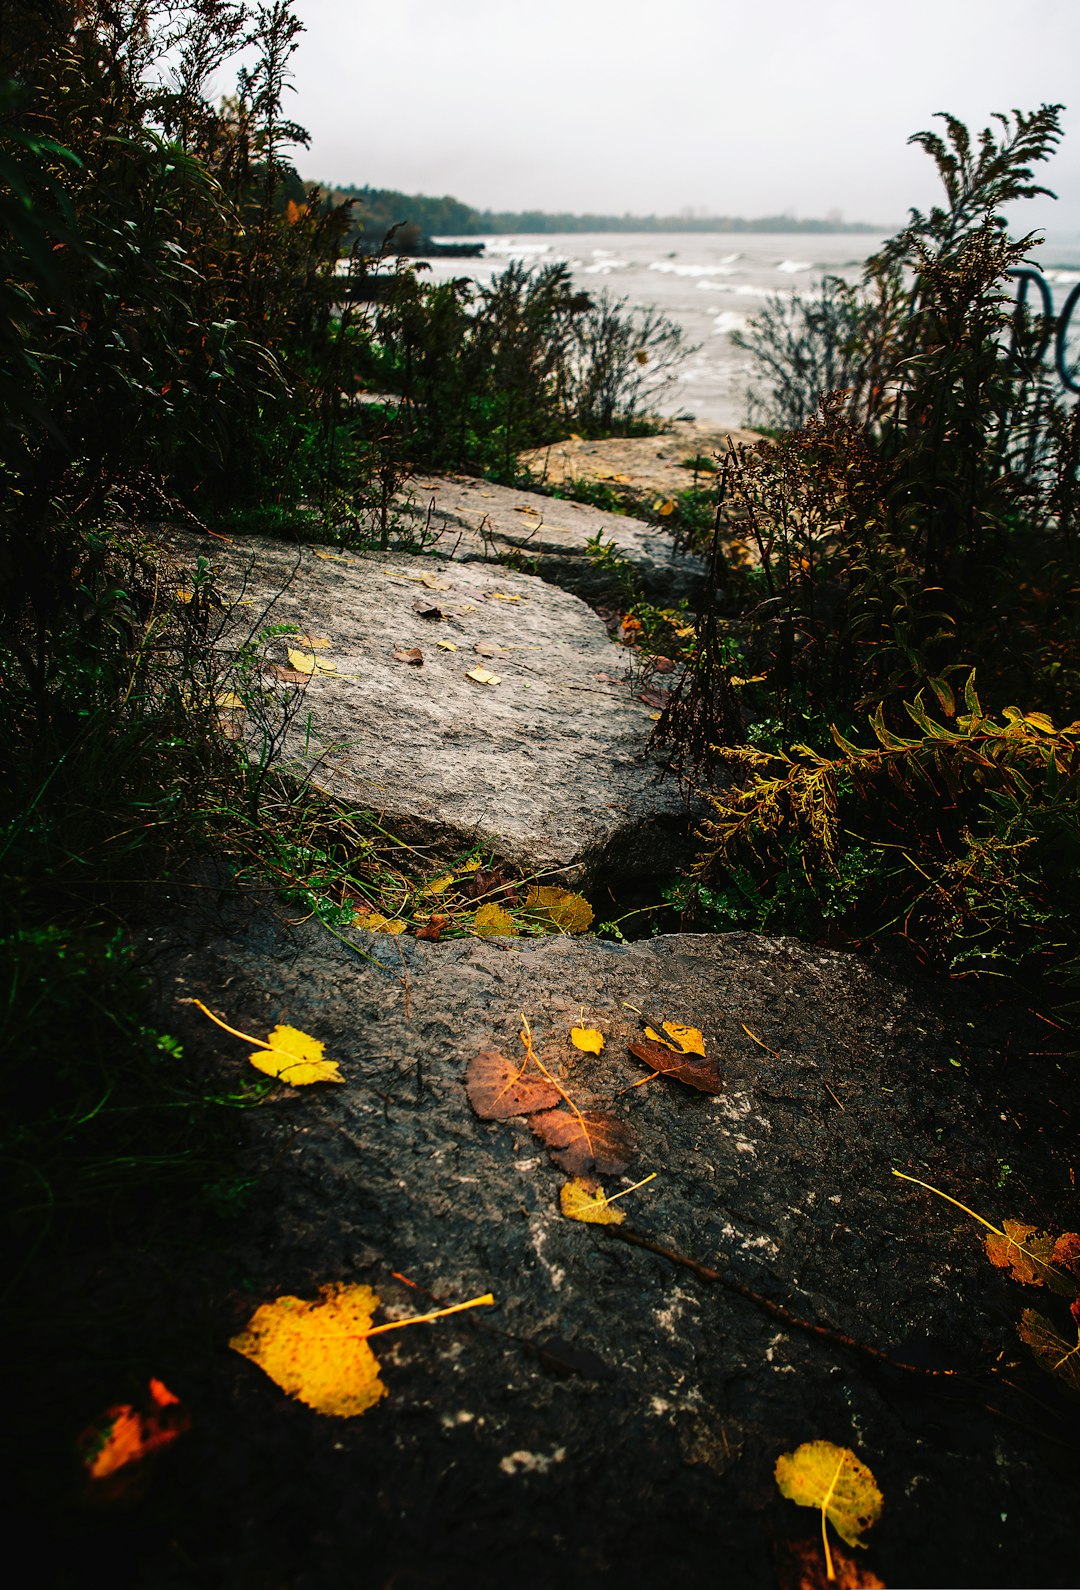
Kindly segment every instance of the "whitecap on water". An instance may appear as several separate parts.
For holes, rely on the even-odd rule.
[[[812,267],[812,262],[801,261],[797,260],[786,259],[777,264],[776,269],[779,271],[791,274],[811,269]]]
[[[713,329],[714,335],[727,335],[735,331],[740,330],[746,325],[747,316],[734,311],[724,311],[715,317]]]

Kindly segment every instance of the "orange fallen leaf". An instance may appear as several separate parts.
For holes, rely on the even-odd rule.
[[[110,1408],[101,1421],[80,1437],[79,1446],[83,1462],[92,1480],[103,1480],[129,1464],[140,1461],[153,1452],[173,1442],[190,1428],[190,1416],[177,1397],[158,1378],[149,1381],[149,1400],[140,1410],[127,1403]]]
[[[886,1590],[885,1583],[871,1570],[859,1564],[839,1547],[831,1547],[830,1554],[834,1578],[828,1579],[823,1556],[814,1543],[803,1541],[789,1544],[790,1556],[780,1564],[779,1575],[781,1583],[780,1590]]]
[[[418,667],[423,665],[423,655],[420,648],[399,648],[392,652],[393,660],[409,665]]]
[[[449,916],[445,915],[433,914],[427,923],[417,929],[415,936],[419,939],[437,941],[441,938],[441,933],[451,920]]]
[[[1080,1282],[1080,1234],[1067,1232],[1058,1237],[1051,1256],[1052,1263],[1069,1272]]]
[[[1034,1226],[1006,1218],[1002,1220],[1002,1232],[990,1231],[985,1238],[985,1250],[988,1258],[994,1266],[1008,1271],[1011,1279],[1026,1285],[1040,1286],[1054,1281],[1053,1272],[1049,1269],[1055,1244],[1054,1239]]]

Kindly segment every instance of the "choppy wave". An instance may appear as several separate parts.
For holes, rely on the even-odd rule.
[[[747,316],[736,311],[726,310],[716,316],[713,328],[714,335],[727,335],[734,331],[741,330],[747,323]]]
[[[813,262],[785,259],[776,265],[775,270],[791,274],[813,269]]]

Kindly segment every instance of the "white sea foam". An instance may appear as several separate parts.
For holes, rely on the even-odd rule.
[[[777,271],[793,274],[807,270],[812,269],[812,262],[786,259],[775,266]]]
[[[747,320],[746,316],[735,311],[722,311],[715,319],[713,329],[715,335],[727,335],[734,331],[742,329],[746,324]]]
[[[1047,282],[1062,285],[1069,285],[1080,282],[1080,272],[1064,269],[1049,269],[1044,272]]]
[[[684,277],[702,277],[720,274],[729,274],[728,270],[723,264],[711,265],[689,264],[677,264],[667,260],[659,260],[651,263],[648,268],[652,271]]]
[[[610,257],[596,260],[593,264],[583,267],[583,274],[596,274],[607,275],[614,271],[628,268],[629,262],[625,260]]]
[[[732,290],[730,286],[727,282],[708,279],[703,279],[696,283],[697,289],[703,291],[712,291],[729,292]],[[724,274],[732,274],[730,271]]]

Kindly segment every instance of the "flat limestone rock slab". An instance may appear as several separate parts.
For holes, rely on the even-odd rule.
[[[306,684],[275,682],[265,728],[276,758],[341,800],[381,813],[386,827],[399,838],[454,850],[479,841],[507,863],[569,882],[587,881],[616,867],[626,876],[673,866],[687,830],[686,806],[673,779],[660,780],[661,764],[646,750],[655,710],[634,695],[631,653],[610,640],[601,620],[579,599],[535,577],[478,564],[374,554],[345,555],[253,537],[226,545],[189,539],[182,545],[211,559],[231,617],[219,644],[227,650],[273,626],[293,625],[298,633],[274,635],[261,650],[265,660],[287,665],[290,646],[317,668]],[[266,742],[249,711],[246,732],[257,754]],[[301,634],[327,642],[322,649],[307,649]],[[395,659],[419,651],[420,665]]]
[[[539,576],[593,602],[618,600],[621,589],[609,570],[588,555],[586,546],[599,535],[630,563],[633,575],[648,596],[662,605],[695,598],[704,578],[704,562],[694,554],[676,552],[671,535],[634,517],[468,477],[456,476],[420,476],[411,480],[402,498],[403,509],[439,535],[438,549],[460,559],[492,559],[508,552],[533,562]]]
[[[762,439],[757,432],[694,421],[671,421],[659,435],[595,440],[573,436],[544,448],[531,449],[519,456],[519,466],[550,488],[578,478],[602,483],[632,499],[635,494],[652,493],[668,498],[695,486],[707,491],[715,478],[708,472],[687,467],[690,460],[698,457],[714,463],[732,446],[751,446]]]
[[[1042,1089],[1038,1131],[1002,1113],[1001,1075],[1016,1083],[1025,1066],[1014,1054],[995,1076],[991,1021],[948,1006],[941,989],[898,984],[852,957],[751,935],[670,936],[623,946],[591,940],[415,942],[359,933],[354,952],[311,922],[292,928],[271,910],[201,892],[199,914],[172,905],[146,947],[162,1007],[156,1018],[232,1092],[249,1072],[245,1044],[218,1033],[185,999],[197,998],[243,1032],[261,1034],[283,1020],[321,1038],[347,1078],[343,1086],[280,1092],[246,1118],[257,1185],[243,1220],[222,1233],[234,1290],[220,1327],[223,1341],[261,1301],[342,1280],[372,1285],[392,1318],[493,1292],[497,1306],[375,1340],[389,1396],[360,1420],[327,1420],[295,1406],[246,1361],[222,1366],[214,1398],[202,1397],[203,1451],[187,1513],[227,1540],[234,1582],[282,1581],[344,1586],[360,1561],[372,1583],[658,1586],[729,1587],[774,1590],[787,1541],[821,1542],[816,1515],[782,1499],[772,1478],[776,1457],[813,1438],[851,1446],[876,1475],[886,1507],[858,1560],[886,1584],[1068,1584],[1076,1503],[1065,1459],[1048,1466],[1041,1434],[1061,1434],[1047,1377],[1020,1362],[1014,1323],[1032,1296],[987,1264],[980,1229],[952,1206],[889,1174],[895,1166],[985,1211],[1071,1222],[1070,1139],[1055,1141]],[[601,1102],[633,1125],[638,1149],[625,1174],[602,1178],[608,1195],[656,1171],[655,1179],[622,1201],[627,1229],[902,1362],[960,1368],[959,1380],[898,1371],[804,1330],[683,1266],[560,1214],[561,1175],[524,1120],[479,1121],[465,1095],[467,1063],[484,1047],[521,1060],[521,1011],[547,1064],[580,1103]],[[640,1028],[633,1008],[699,1027],[724,1079],[718,1098],[647,1076],[625,1047]],[[607,1039],[601,1056],[580,1055],[567,1040],[581,1012]],[[1002,1353],[1018,1365],[1005,1377],[1039,1400],[1038,1431],[992,1367]],[[1012,1168],[1009,1199],[992,1193],[1003,1163]],[[318,1540],[318,1569],[306,1575],[311,1540]]]

